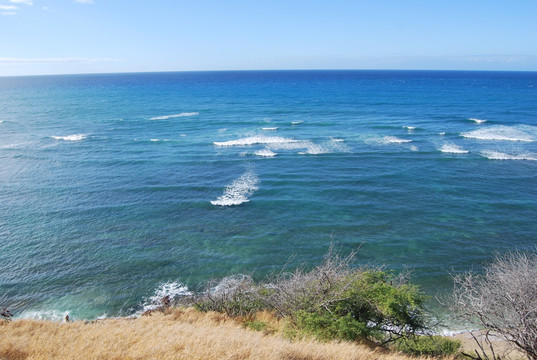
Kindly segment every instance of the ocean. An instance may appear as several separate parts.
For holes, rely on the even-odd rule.
[[[283,268],[291,269],[304,263],[319,265],[331,244],[345,254],[359,247],[358,264],[384,265],[395,272],[410,268],[414,281],[432,298],[450,291],[452,274],[473,269],[478,270],[496,254],[512,250],[535,250],[537,237],[537,72],[376,71],[247,71],[239,72],[189,72],[10,77],[0,77],[0,307],[9,307],[17,317],[93,319],[102,316],[125,316],[141,311],[152,297],[196,290],[208,280],[249,273],[258,281]]]

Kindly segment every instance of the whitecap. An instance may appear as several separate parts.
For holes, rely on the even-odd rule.
[[[151,116],[150,120],[165,120],[173,118],[187,117],[199,115],[199,113],[197,112],[187,112],[183,113],[168,115],[152,117]]]
[[[381,142],[385,144],[394,143],[409,143],[413,141],[411,140],[398,138],[394,136],[386,136],[382,138]]]
[[[168,297],[171,303],[181,297],[188,296],[192,295],[187,286],[179,282],[167,282],[158,286],[154,293],[154,295],[145,300],[142,306],[142,313],[149,310],[154,310],[163,306],[162,302],[163,298]]]
[[[278,130],[278,127],[265,127],[263,128],[262,129],[262,130],[267,131],[273,131]]]
[[[278,144],[293,143],[298,141],[296,140],[280,137],[272,137],[258,136],[254,136],[240,139],[221,142],[213,142],[214,145],[219,146],[247,146],[259,144]]]
[[[267,157],[273,157],[278,155],[269,149],[261,149],[263,150],[256,151],[254,154],[258,156]]]
[[[484,151],[480,152],[481,157],[482,156],[492,160],[524,160],[537,161],[537,154],[532,153],[520,154],[513,155],[494,151]]]
[[[409,130],[407,131],[412,131],[416,129],[416,127],[412,126],[402,126],[403,128]]]
[[[420,150],[419,149],[417,146],[413,145],[411,145],[410,148],[410,150],[415,152]]]
[[[303,121],[291,121],[291,124],[294,125],[295,125],[303,123]]]
[[[161,140],[158,139],[150,139],[151,142],[157,142]]]
[[[488,120],[484,119],[472,118],[468,118],[468,120],[473,121],[478,124],[481,124],[486,122]]]
[[[498,125],[467,132],[460,133],[462,137],[471,138],[482,140],[488,140],[492,141],[496,140],[501,141],[512,141],[531,142],[536,141],[537,128],[532,126],[510,126]]]
[[[223,195],[218,198],[217,200],[211,201],[211,204],[218,206],[230,206],[239,205],[245,202],[249,202],[249,196],[251,196],[254,191],[258,189],[257,185],[259,181],[258,178],[253,171],[247,171],[247,172],[235,180],[225,188]]]
[[[439,133],[438,134],[438,135],[443,136],[447,135],[446,134],[446,132],[441,132]]]
[[[470,152],[469,151],[463,149],[457,145],[450,143],[445,143],[439,150],[444,153],[462,154],[466,154]]]
[[[331,138],[331,141],[336,142],[343,142],[346,140],[339,138]]]
[[[83,134],[72,134],[74,135],[60,136],[52,136],[50,137],[56,140],[71,141],[80,141],[86,139],[87,136]]]

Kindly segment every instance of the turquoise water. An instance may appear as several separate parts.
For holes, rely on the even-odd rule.
[[[537,243],[537,73],[507,72],[279,71],[271,72],[215,72],[84,75],[0,78],[0,307],[8,306],[20,317],[54,317],[69,313],[73,318],[125,315],[138,311],[156,291],[180,292],[180,283],[194,289],[207,280],[246,272],[261,280],[267,273],[306,262],[319,264],[332,241],[346,252],[361,245],[359,263],[385,264],[395,270],[411,267],[416,282],[432,295],[450,290],[449,274],[480,266],[498,251],[533,249]]]

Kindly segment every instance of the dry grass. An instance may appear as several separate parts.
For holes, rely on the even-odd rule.
[[[292,342],[277,335],[272,335],[246,329],[236,321],[217,313],[201,313],[191,309],[175,309],[167,314],[155,313],[150,316],[137,319],[112,319],[89,323],[80,321],[69,323],[60,323],[43,321],[19,320],[8,323],[0,323],[0,359],[41,359],[201,359],[205,360],[218,359],[240,360],[245,359],[319,360],[372,359],[396,360],[411,359],[404,356],[351,343],[339,342],[322,343],[305,339]],[[277,321],[265,312],[258,317],[274,327],[278,326]]]

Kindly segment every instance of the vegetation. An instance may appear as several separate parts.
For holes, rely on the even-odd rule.
[[[537,360],[537,254],[528,254],[517,252],[513,252],[502,256],[496,256],[495,260],[485,270],[483,275],[477,275],[471,272],[460,275],[454,277],[455,287],[450,303],[452,311],[462,320],[476,324],[482,329],[482,336],[473,336],[478,348],[474,354],[466,354],[475,359],[500,359],[501,355],[495,350],[493,338],[498,337],[510,344],[512,348],[522,352],[529,359]]]
[[[436,357],[453,356],[458,354],[462,345],[461,341],[457,340],[453,340],[439,336],[415,336],[417,337],[403,338],[397,340],[394,344],[394,348],[406,354],[420,356],[431,356]]]
[[[410,284],[407,276],[397,276],[380,268],[353,267],[355,252],[344,258],[330,250],[322,264],[307,271],[304,266],[290,273],[283,272],[273,276],[264,284],[256,284],[249,276],[240,276],[229,278],[215,287],[213,283],[204,291],[186,300],[186,304],[193,304],[198,310],[222,312],[232,317],[250,317],[262,310],[269,310],[288,323],[288,332],[291,336],[308,335],[321,340],[337,339],[350,341],[365,340],[381,344],[387,344],[401,338],[413,337],[416,333],[427,329],[427,319],[423,308],[425,297],[417,286]]]
[[[249,359],[266,360],[411,360],[407,356],[350,342],[320,342],[307,338],[290,341],[280,336],[268,335],[263,331],[253,331],[240,326],[239,318],[231,318],[224,314],[212,312],[200,312],[192,308],[170,308],[163,312],[155,311],[150,315],[134,319],[108,319],[91,322],[76,321],[59,323],[50,321],[17,320],[0,324],[0,359],[19,360],[42,359],[64,360],[68,359],[103,360],[109,359],[180,360],[215,360],[226,359],[245,360]],[[269,317],[267,312],[260,315],[267,326],[276,326],[277,319]]]

